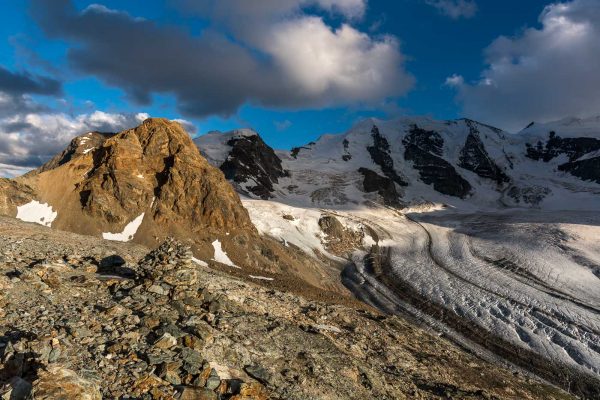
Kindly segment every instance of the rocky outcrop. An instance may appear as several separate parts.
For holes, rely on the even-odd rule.
[[[353,251],[361,248],[365,234],[362,230],[355,230],[345,227],[334,215],[323,215],[318,222],[320,228],[327,236],[324,242],[328,251],[336,255],[349,258]]]
[[[526,154],[528,158],[538,161],[548,162],[562,155],[567,157],[569,161],[558,166],[558,170],[566,172],[583,180],[592,181],[600,184],[600,157],[596,154],[600,149],[600,139],[585,137],[562,138],[553,131],[549,133],[548,139],[545,144],[540,140],[534,145],[527,143],[527,149]],[[589,156],[592,153],[595,155]]]
[[[378,175],[376,172],[366,168],[360,167],[358,172],[363,175],[363,190],[368,193],[377,192],[381,197],[385,205],[393,207],[401,207],[403,206],[396,188],[394,181],[387,177]]]
[[[309,142],[306,146],[293,147],[290,151],[290,156],[296,159],[301,150],[309,150],[317,143],[313,142]]]
[[[463,198],[468,196],[472,188],[468,181],[461,176],[451,164],[442,158],[443,152],[443,139],[436,131],[427,131],[414,125],[402,141],[405,147],[405,159],[413,162],[414,168],[419,171],[420,179],[427,184],[432,184],[435,190],[443,194]]]
[[[8,179],[0,178],[0,215],[16,215],[17,211],[17,207],[30,202],[35,197],[35,193],[33,189],[27,185]]]
[[[371,131],[371,136],[373,139],[373,145],[366,147],[374,163],[380,167],[384,175],[400,186],[407,186],[408,184],[397,172],[394,168],[393,160],[390,154],[390,147],[386,138],[380,134],[379,129],[374,125]]]
[[[550,189],[542,186],[532,185],[534,186],[512,186],[507,190],[506,194],[511,200],[509,201],[515,205],[519,205],[532,206],[536,207],[540,205],[545,198],[553,192]]]
[[[283,170],[281,160],[275,153],[272,148],[267,145],[258,134],[252,132],[252,134],[237,134],[234,132],[234,137],[227,142],[231,149],[227,158],[220,167],[227,179],[236,183],[240,186],[242,191],[249,192],[258,197],[265,199],[270,199],[274,190],[273,185],[278,183],[279,178],[287,176],[287,172]],[[245,184],[250,181],[253,184]]]
[[[548,162],[561,155],[565,155],[570,162],[574,161],[583,156],[589,153],[600,150],[600,139],[586,137],[572,138],[562,138],[552,131],[548,135],[548,139],[545,143],[538,141],[534,146],[530,143],[526,143],[526,156],[532,160]]]
[[[600,155],[598,156],[592,157],[574,161],[559,165],[558,168],[560,171],[564,171],[569,173],[583,180],[589,181],[593,181],[600,184]]]
[[[346,162],[350,161],[352,158],[352,156],[349,151],[349,141],[346,139],[343,140],[343,145],[344,153],[342,156],[342,160]]]
[[[499,185],[509,182],[511,180],[494,161],[490,157],[480,137],[479,131],[473,121],[466,121],[470,131],[463,147],[460,153],[458,166],[471,171],[481,177],[493,180]]]

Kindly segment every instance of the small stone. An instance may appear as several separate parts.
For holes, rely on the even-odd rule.
[[[49,363],[53,363],[57,361],[59,358],[61,354],[61,352],[60,348],[56,347],[58,348],[53,348],[50,352],[48,356],[48,361]]]
[[[210,374],[207,379],[205,384],[206,388],[211,389],[209,390],[214,390],[218,388],[221,382],[221,380],[217,373],[215,369],[211,369]]]
[[[14,377],[4,388],[0,388],[0,400],[26,400],[29,396],[32,389],[32,384],[19,377]]]
[[[239,394],[231,397],[230,400],[245,400],[249,399],[258,400],[267,400],[269,397],[267,391],[264,386],[257,382],[247,382],[241,384]]]
[[[149,393],[155,389],[159,387],[164,386],[169,383],[164,381],[152,373],[148,375],[143,377],[135,381],[133,385],[133,395],[137,397]]]
[[[244,371],[250,376],[265,385],[269,383],[271,377],[268,371],[262,367],[258,365],[249,365],[244,367]]]
[[[116,318],[132,314],[131,310],[128,309],[120,305],[115,305],[105,311],[105,314],[110,317]]]
[[[148,288],[148,290],[149,292],[164,296],[169,295],[167,294],[170,293],[161,286],[157,285],[153,285]]]
[[[180,400],[218,400],[218,395],[214,392],[206,388],[185,387],[181,395]]]
[[[203,363],[203,359],[200,353],[194,350],[187,348],[182,348],[180,355],[184,363],[183,369],[190,374],[194,375],[199,373],[201,369]]]
[[[204,341],[201,339],[194,335],[187,335],[183,337],[182,342],[185,347],[193,349],[200,350],[204,347]]]
[[[162,349],[168,349],[173,347],[177,345],[177,339],[169,333],[165,333],[154,343],[154,347]]]
[[[163,363],[157,372],[158,376],[165,380],[173,385],[181,385],[181,380],[179,376],[181,364],[181,362],[171,362],[169,363]]]

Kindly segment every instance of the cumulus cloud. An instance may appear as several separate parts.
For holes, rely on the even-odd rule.
[[[521,129],[529,122],[554,120],[569,116],[584,117],[600,114],[600,15],[600,3],[596,0],[576,0],[570,2],[556,3],[545,7],[539,18],[542,27],[526,29],[516,37],[499,37],[485,51],[487,67],[476,82],[467,83],[450,78],[448,82],[454,82],[458,91],[457,98],[467,116],[480,119],[513,131]]]
[[[21,174],[40,165],[64,149],[73,137],[89,131],[116,132],[135,126],[148,117],[145,113],[130,114],[108,113],[100,111],[73,116],[37,106],[35,102],[26,95],[16,97],[0,91],[0,177],[10,177]],[[24,107],[20,109],[15,108],[14,104],[20,104]],[[10,105],[10,112],[6,109],[5,105]]]
[[[466,19],[474,17],[476,15],[478,8],[476,2],[472,0],[425,0],[425,3],[431,6],[436,8],[439,12],[453,19],[466,18]]]
[[[312,108],[374,102],[403,95],[413,86],[413,77],[404,70],[404,59],[397,40],[391,36],[373,37],[352,27],[351,21],[362,17],[366,9],[366,0],[264,0],[258,1],[232,0],[204,1],[178,0],[178,6],[187,13],[193,13],[212,22],[197,36],[179,28],[164,26],[96,5],[77,12],[70,0],[32,0],[34,16],[48,36],[67,40],[75,46],[67,53],[70,64],[78,71],[96,76],[113,86],[122,88],[132,98],[143,104],[149,103],[153,93],[172,94],[176,98],[179,111],[186,116],[201,117],[213,114],[230,115],[245,103],[281,108]],[[336,29],[329,27],[321,17],[307,14],[314,7],[340,16],[346,22]]]
[[[452,76],[446,78],[445,83],[445,85],[452,87],[459,87],[463,85],[464,84],[464,80],[463,76],[457,74],[453,74]]]

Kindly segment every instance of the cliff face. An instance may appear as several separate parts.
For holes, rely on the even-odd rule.
[[[255,236],[256,231],[237,194],[218,169],[210,165],[200,154],[189,136],[178,123],[162,119],[148,119],[139,126],[113,135],[91,133],[75,138],[67,149],[41,168],[11,183],[31,188],[30,197],[51,208],[56,214],[51,227],[76,232],[153,245],[166,236],[198,240],[238,233]],[[18,202],[13,192],[6,197]],[[10,215],[15,211],[6,209],[6,213]]]
[[[77,185],[83,210],[91,216],[119,223],[127,223],[132,215],[138,215],[150,208],[151,217],[157,224],[187,226],[191,231],[253,230],[252,224],[237,195],[218,170],[210,165],[199,153],[187,133],[176,123],[160,119],[149,119],[137,128],[122,132],[104,142],[102,146],[93,152],[92,167],[84,181]]]
[[[272,149],[262,140],[258,134],[248,134],[246,135],[234,135],[226,144],[232,148],[227,158],[220,167],[227,179],[232,181],[241,186],[243,190],[263,199],[268,199],[272,197],[272,193],[274,189],[273,185],[278,183],[279,178],[287,176],[287,172],[282,167],[282,162]]]

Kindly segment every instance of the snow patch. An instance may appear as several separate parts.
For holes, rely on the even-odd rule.
[[[273,278],[266,277],[262,276],[259,276],[249,275],[250,278],[259,280],[272,281],[275,279]]]
[[[236,266],[230,259],[227,254],[223,251],[221,244],[221,243],[218,239],[213,242],[212,243],[214,250],[214,256],[213,260],[220,263],[236,268],[240,269],[240,267]]]
[[[198,259],[194,257],[192,257],[192,261],[197,264],[204,267],[208,267],[208,263],[205,262],[205,261]]]
[[[87,154],[96,148],[94,147],[93,147],[83,150],[82,154],[86,155]]]
[[[102,235],[104,239],[108,240],[126,242],[132,240],[143,221],[145,213],[143,213],[125,226],[124,230],[120,233],[103,233]]]
[[[24,205],[17,207],[17,214],[16,218],[26,222],[31,222],[50,227],[57,216],[57,212],[54,212],[52,208],[49,204],[45,203],[41,203],[35,200],[32,201]]]

